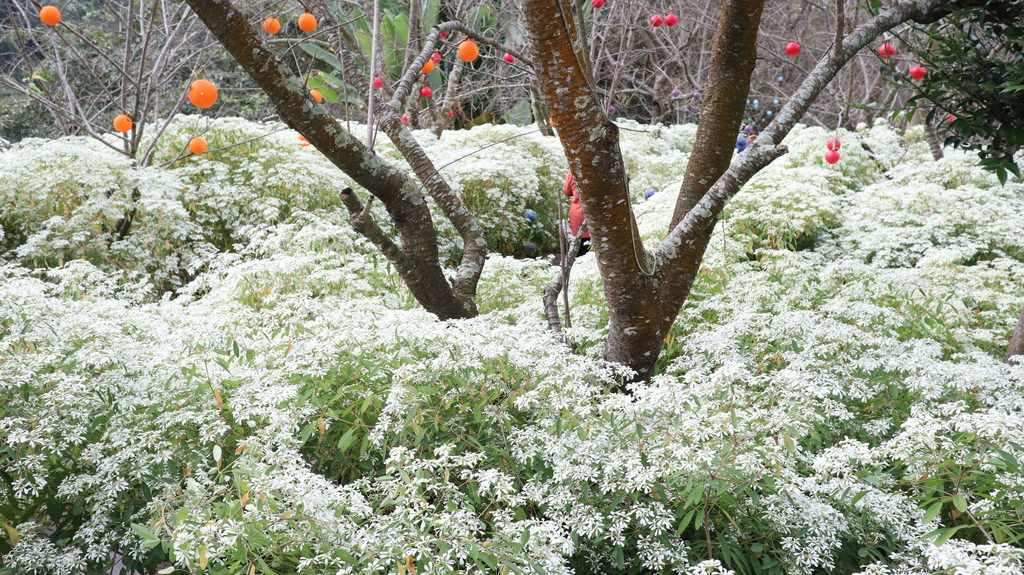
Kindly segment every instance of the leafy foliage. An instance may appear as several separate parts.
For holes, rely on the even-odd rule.
[[[1024,367],[1001,362],[1005,339],[1024,300],[1024,268],[1018,243],[1020,183],[1002,186],[961,151],[933,164],[917,134],[907,148],[892,127],[882,124],[841,133],[849,161],[830,168],[820,158],[825,131],[802,127],[786,141],[793,153],[751,182],[757,202],[736,203],[712,240],[700,277],[669,338],[656,376],[627,395],[607,392],[624,375],[596,357],[607,323],[594,256],[582,256],[572,274],[573,354],[549,335],[539,295],[557,270],[541,259],[491,255],[480,283],[481,317],[441,323],[417,307],[388,265],[337,215],[332,196],[344,184],[286,132],[273,133],[256,143],[180,161],[167,171],[169,202],[206,242],[231,241],[230,251],[211,250],[202,268],[171,295],[146,304],[100,256],[42,262],[10,258],[0,271],[0,574],[104,574],[116,559],[135,570],[228,575],[259,573],[684,573],[693,575],[1011,573],[1022,569]],[[92,196],[126,178],[148,195],[155,184],[84,140],[24,143],[3,154],[3,167],[67,161],[68,173],[41,175],[19,166],[18,179],[52,178],[61,196],[42,186],[11,192],[4,205],[67,206],[73,214]],[[649,238],[663,229],[693,136],[693,129],[656,127],[628,133],[624,140],[641,232]],[[510,237],[531,238],[518,201],[556,202],[561,167],[544,139],[524,134],[487,160],[534,175],[510,176],[501,201],[485,205]],[[499,126],[456,134],[427,148],[442,164],[525,130]],[[186,118],[167,141],[181,143],[200,129],[213,141],[266,130],[240,121],[193,124]],[[181,194],[196,194],[206,217],[230,213],[222,230],[181,207]],[[9,209],[4,217],[36,235],[41,216]],[[650,184],[659,190],[647,200],[638,192]],[[155,233],[142,222],[129,236]]]
[[[948,4],[949,15],[939,22],[919,29],[923,40],[909,44],[927,66],[928,75],[915,86],[921,93],[910,100],[911,105],[929,102],[928,122],[937,122],[949,119],[949,135],[945,144],[977,152],[984,167],[994,171],[1004,184],[1009,173],[1021,177],[1015,156],[1024,146],[1024,30],[1021,26],[1021,3],[1010,0],[973,0]],[[907,74],[896,74],[909,83]]]

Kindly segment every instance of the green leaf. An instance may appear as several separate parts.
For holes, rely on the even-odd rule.
[[[322,60],[338,70],[342,69],[340,62],[336,55],[318,46],[303,43],[299,46],[310,55]]]
[[[953,497],[953,504],[956,509],[962,513],[964,513],[967,511],[968,505],[965,497],[961,494],[958,494]]]
[[[941,511],[943,505],[943,501],[935,501],[927,510],[924,515],[922,519],[923,523],[927,523],[933,520]]]

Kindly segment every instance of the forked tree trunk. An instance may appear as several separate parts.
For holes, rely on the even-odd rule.
[[[573,42],[573,15],[556,0],[526,0],[524,7],[537,72],[565,152],[579,188],[601,274],[610,318],[604,359],[629,366],[640,380],[649,377],[659,354],[663,340],[690,292],[717,217],[728,202],[752,176],[787,151],[780,143],[841,68],[870,41],[900,23],[937,11],[941,0],[902,0],[858,27],[843,39],[842,47],[820,61],[752,147],[733,161],[732,152],[746,98],[763,0],[725,0],[715,38],[707,95],[695,146],[670,231],[657,248],[649,253],[642,245],[627,199],[626,175],[618,145],[618,128],[606,117],[587,79],[588,74]]]
[[[475,261],[459,269],[468,275],[458,293],[445,276],[440,265],[436,234],[426,202],[419,185],[406,173],[386,163],[351,134],[311,97],[306,88],[264,43],[245,17],[227,0],[186,0],[203,22],[264,92],[277,109],[283,121],[303,135],[334,164],[381,201],[398,231],[402,247],[394,249],[378,240],[374,243],[384,251],[417,301],[427,310],[444,319],[472,317],[478,312],[473,297],[482,265]],[[452,206],[461,219],[473,217],[464,207]],[[401,136],[411,138],[407,131],[401,131]],[[484,248],[468,250],[475,253],[482,252]]]
[[[591,87],[579,44],[572,42],[576,27],[567,5],[543,0],[529,0],[524,8],[534,46],[534,64],[571,168],[578,184],[601,274],[610,317],[610,328],[603,355],[606,360],[629,366],[641,380],[649,377],[660,351],[661,343],[687,296],[695,278],[713,226],[713,220],[668,262],[652,256],[645,250],[627,200],[627,177],[618,144],[618,129],[608,118]],[[709,92],[691,161],[694,199],[689,205],[695,204],[728,167],[746,98],[750,76],[755,64],[756,39],[764,0],[726,0],[713,48],[712,77],[717,86]]]

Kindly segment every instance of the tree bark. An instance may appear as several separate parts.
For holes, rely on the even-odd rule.
[[[397,229],[401,242],[402,257],[389,258],[417,301],[427,310],[444,319],[471,317],[478,313],[472,297],[459,297],[448,282],[440,265],[435,232],[428,207],[417,183],[404,172],[386,163],[347,131],[320,105],[310,96],[306,88],[262,41],[243,15],[227,0],[186,0],[203,22],[267,95],[285,123],[302,134],[333,163],[381,201]]]
[[[839,49],[822,59],[753,146],[733,161],[733,149],[746,98],[763,0],[726,0],[721,13],[705,103],[695,145],[669,234],[654,251],[647,253],[640,241],[628,202],[626,181],[615,125],[606,118],[587,80],[587,73],[571,39],[573,25],[570,14],[555,2],[527,0],[524,9],[534,53],[534,65],[581,195],[601,273],[611,321],[603,358],[630,367],[639,379],[649,378],[663,341],[687,297],[697,273],[714,223],[726,204],[751,177],[787,151],[779,144],[840,69],[868,42],[898,24],[936,11],[941,0],[903,0],[846,35]]]
[[[750,78],[756,63],[756,40],[764,4],[763,0],[726,0],[723,4],[718,26],[713,41],[712,56],[694,148],[690,158],[670,225],[674,227],[701,198],[728,168],[732,159],[749,91]],[[706,231],[710,238],[711,229]]]
[[[1024,311],[1023,309],[1017,325],[1009,340],[1008,350],[1005,360],[1007,363],[1011,363],[1011,358],[1015,356],[1024,356]]]

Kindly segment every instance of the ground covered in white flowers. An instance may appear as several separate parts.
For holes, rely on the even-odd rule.
[[[1020,574],[1024,568],[1024,366],[1002,363],[1007,338],[1024,303],[1024,184],[1000,184],[959,152],[933,163],[919,131],[901,134],[884,124],[841,133],[843,161],[832,167],[822,161],[826,131],[800,127],[787,139],[791,152],[746,185],[717,229],[698,282],[669,337],[654,381],[632,387],[632,395],[607,392],[621,374],[598,360],[607,319],[593,255],[578,260],[571,288],[574,354],[547,332],[540,295],[556,270],[535,255],[549,249],[565,163],[557,141],[518,127],[494,126],[419,138],[442,171],[479,214],[493,251],[480,285],[480,317],[443,323],[418,308],[385,260],[349,228],[336,194],[351,183],[290,131],[233,120],[182,119],[175,123],[157,163],[172,160],[185,136],[200,128],[212,145],[266,135],[250,144],[157,168],[138,168],[88,140],[26,141],[0,157],[0,574],[102,574],[112,559],[160,573],[656,573]],[[663,236],[693,141],[694,126],[654,127],[625,124],[623,147],[641,231],[652,242]],[[453,230],[438,219],[446,259],[459,256]],[[121,238],[117,223],[132,212],[132,228]],[[400,163],[393,147],[380,152]]]

